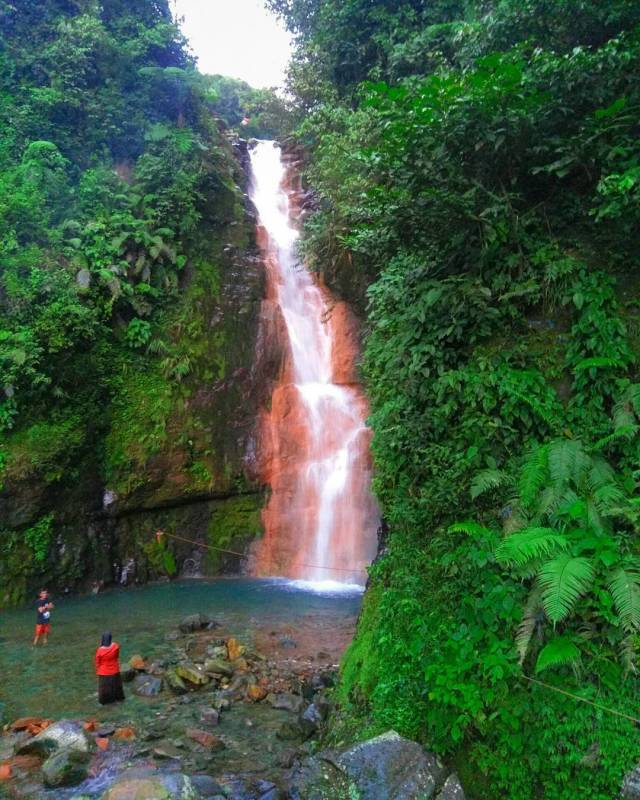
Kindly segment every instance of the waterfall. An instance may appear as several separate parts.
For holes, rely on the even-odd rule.
[[[299,262],[297,254],[296,190],[283,153],[274,142],[258,142],[251,151],[252,175],[251,196],[258,213],[258,237],[267,272],[267,295],[265,317],[272,321],[267,336],[276,337],[285,353],[283,371],[272,395],[270,410],[265,412],[261,432],[261,458],[263,478],[271,488],[271,495],[263,516],[265,534],[254,550],[254,571],[260,575],[276,575],[322,583],[361,584],[367,579],[365,569],[375,555],[379,513],[371,492],[370,432],[366,426],[367,403],[356,377],[357,342],[352,315],[344,303],[337,302],[323,285]]]

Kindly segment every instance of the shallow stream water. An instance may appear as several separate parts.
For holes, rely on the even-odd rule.
[[[53,718],[98,716],[102,719],[131,719],[148,709],[150,701],[128,693],[127,702],[110,709],[101,709],[97,703],[93,658],[102,631],[109,629],[120,644],[123,663],[136,653],[153,659],[171,651],[173,643],[166,638],[183,617],[201,611],[221,623],[222,630],[269,656],[278,656],[278,648],[287,648],[279,656],[315,658],[319,652],[337,661],[352,635],[361,599],[360,593],[346,590],[311,589],[278,579],[233,578],[229,579],[172,582],[131,589],[114,590],[90,597],[53,597],[56,607],[52,617],[52,631],[48,645],[34,648],[32,642],[35,614],[34,608],[0,612],[0,702],[4,702],[6,719],[33,716]]]

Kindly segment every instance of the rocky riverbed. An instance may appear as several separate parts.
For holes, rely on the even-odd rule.
[[[31,717],[7,723],[0,739],[0,796],[57,800],[156,800],[208,798],[212,800],[353,800],[357,798],[408,800],[437,797],[441,800],[461,800],[464,796],[455,776],[450,776],[435,757],[393,733],[338,751],[321,750],[320,735],[331,713],[331,688],[336,676],[336,652],[305,647],[281,631],[265,631],[260,638],[262,650],[247,646],[218,623],[203,614],[192,614],[181,621],[178,629],[167,633],[158,658],[152,653],[135,654],[123,667],[127,693],[144,698],[131,720],[98,708],[92,718],[53,720]]]

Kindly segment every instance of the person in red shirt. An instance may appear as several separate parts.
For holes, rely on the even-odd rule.
[[[120,670],[119,658],[120,648],[118,644],[112,641],[112,636],[110,631],[102,634],[101,644],[98,648],[95,655],[95,665],[98,678],[98,697],[100,705],[104,705],[119,701],[123,701],[125,698]]]

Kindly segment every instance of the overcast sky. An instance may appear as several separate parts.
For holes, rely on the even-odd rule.
[[[197,57],[200,71],[209,74],[221,74],[243,79],[254,87],[282,86],[286,66],[290,53],[290,38],[276,17],[265,9],[263,0],[171,0],[172,10],[180,17],[184,17],[181,28],[189,40],[193,51]]]

